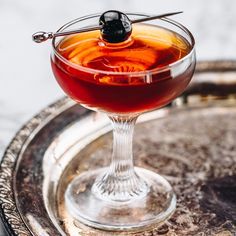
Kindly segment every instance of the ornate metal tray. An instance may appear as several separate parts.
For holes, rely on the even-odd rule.
[[[141,117],[135,131],[134,149],[136,165],[159,172],[167,178],[173,185],[178,199],[177,208],[173,216],[164,224],[147,232],[137,232],[132,235],[236,235],[236,80],[236,62],[199,62],[192,84],[183,96],[177,99],[170,105],[160,110],[145,114]],[[85,236],[128,235],[127,231],[119,233],[101,231],[90,228],[75,221],[69,214],[64,205],[64,195],[65,187],[68,183],[77,173],[102,166],[108,165],[111,148],[111,135],[109,121],[102,115],[86,110],[67,98],[63,98],[42,111],[28,122],[16,135],[7,149],[2,160],[0,174],[0,193],[1,215],[9,235],[32,236],[38,236],[81,235]]]

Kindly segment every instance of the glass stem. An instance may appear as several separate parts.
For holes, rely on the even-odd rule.
[[[113,146],[112,161],[110,166],[108,172],[98,177],[94,184],[93,189],[96,195],[106,200],[125,202],[145,196],[148,190],[146,183],[135,173],[133,162],[133,158],[132,145],[134,126],[138,116],[127,117],[119,116],[109,116],[113,127]]]

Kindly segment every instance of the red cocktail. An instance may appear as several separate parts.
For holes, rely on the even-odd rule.
[[[152,24],[134,24],[132,30],[127,22],[128,17],[124,14],[116,11],[111,11],[101,15],[88,16],[73,21],[62,27],[59,31],[70,30],[72,26],[78,28],[83,27],[83,23],[92,24],[102,18],[104,24],[109,23],[105,31],[93,31],[67,36],[58,41],[53,38],[53,51],[51,59],[54,74],[58,82],[67,95],[82,105],[94,110],[98,110],[107,113],[112,123],[114,140],[112,162],[108,170],[101,169],[80,174],[69,184],[65,196],[67,208],[74,218],[90,226],[108,230],[135,230],[162,222],[171,215],[175,208],[176,201],[174,193],[169,183],[161,176],[145,169],[133,167],[132,144],[132,136],[135,122],[139,114],[164,106],[182,93],[190,81],[195,67],[194,39],[190,32],[183,26],[178,23],[168,19],[152,21]],[[130,17],[139,17],[144,15],[131,14]],[[125,29],[129,29],[129,35],[124,35]],[[116,30],[115,34],[112,30]]]
[[[177,75],[172,74],[169,65],[177,62],[187,55],[192,49],[190,44],[182,36],[163,28],[141,24],[134,25],[132,35],[130,39],[122,43],[107,43],[102,40],[100,35],[100,31],[94,31],[66,37],[57,44],[56,50],[64,60],[53,55],[52,63],[52,67],[57,80],[65,92],[76,101],[90,108],[95,108],[106,112],[118,114],[133,113],[138,113],[161,107],[171,101],[183,91],[189,82],[193,73],[194,63]]]

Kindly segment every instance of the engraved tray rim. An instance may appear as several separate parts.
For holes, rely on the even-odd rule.
[[[0,215],[6,230],[8,234],[14,236],[18,235],[27,236],[31,236],[33,235],[28,228],[21,217],[17,207],[13,189],[14,171],[16,162],[21,151],[26,141],[30,136],[32,132],[36,132],[39,128],[47,123],[52,119],[71,106],[76,103],[66,97],[63,97],[45,108],[33,117],[21,127],[12,140],[6,149],[1,161],[0,170]],[[219,60],[215,61],[202,61],[197,63],[196,73],[208,72],[209,71],[217,72],[232,71],[236,71],[236,60]]]

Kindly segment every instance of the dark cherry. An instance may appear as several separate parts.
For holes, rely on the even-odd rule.
[[[110,43],[117,43],[122,42],[129,38],[132,32],[132,24],[130,20],[127,15],[121,12],[113,10],[109,10],[101,15],[99,21],[99,25],[102,27],[101,30],[102,39]]]

